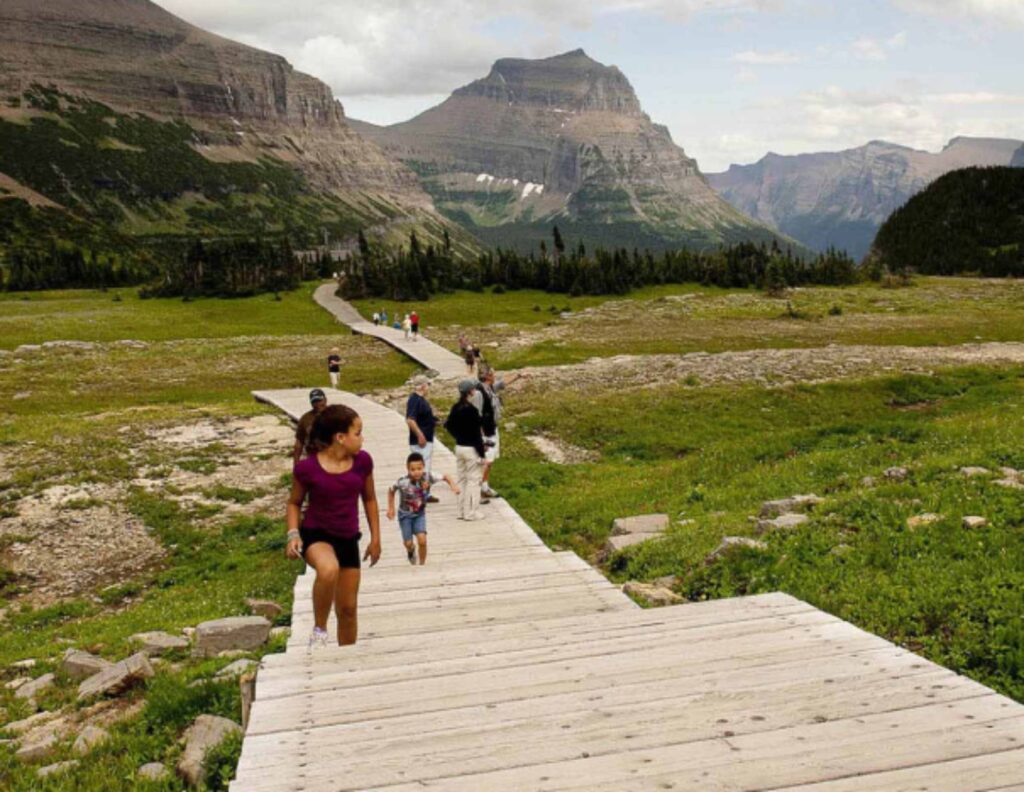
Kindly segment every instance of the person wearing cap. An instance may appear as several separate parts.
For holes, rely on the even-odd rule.
[[[483,513],[479,511],[482,468],[485,455],[481,416],[470,400],[477,384],[477,380],[467,378],[459,382],[460,398],[452,407],[444,426],[454,439],[457,467],[457,483],[459,491],[457,503],[457,519],[473,521],[484,519]]]
[[[340,361],[341,363],[340,351],[337,347],[331,349],[327,361],[329,376],[331,387],[336,389],[338,387],[340,371]]]
[[[327,399],[323,390],[316,388],[309,392],[309,400],[312,408],[299,419],[296,429],[295,442],[293,449],[293,463],[297,463],[304,457],[315,419],[327,406]]]
[[[413,391],[407,402],[405,417],[410,432],[409,437],[409,453],[419,453],[423,458],[426,473],[430,474],[434,437],[437,420],[432,407],[427,399],[430,382],[429,378],[423,375],[418,375],[413,380]]]

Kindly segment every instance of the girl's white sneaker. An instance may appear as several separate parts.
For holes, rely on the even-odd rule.
[[[310,636],[308,644],[308,651],[312,652],[318,650],[326,648],[329,646],[329,637],[327,632],[316,627],[315,626]]]

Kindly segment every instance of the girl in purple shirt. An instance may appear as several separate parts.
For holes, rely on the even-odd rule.
[[[362,420],[355,411],[343,405],[331,405],[318,414],[313,424],[307,448],[309,456],[294,465],[292,490],[287,505],[288,538],[285,556],[293,559],[301,557],[317,571],[312,593],[315,625],[309,644],[310,649],[328,644],[327,623],[333,603],[338,620],[337,641],[339,645],[355,644],[357,637],[357,604],[360,575],[358,501],[362,499],[371,534],[371,540],[362,559],[376,565],[381,553],[379,514],[373,480],[373,459],[362,448]],[[304,516],[301,507],[309,500]]]

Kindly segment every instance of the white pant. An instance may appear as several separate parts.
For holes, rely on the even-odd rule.
[[[338,387],[339,377],[339,372],[329,372],[329,376],[331,384],[331,387],[336,389]]]
[[[428,474],[431,470],[431,465],[433,446],[433,441],[430,441],[423,447],[413,444],[409,446],[410,453],[418,453],[423,456],[425,469]]]
[[[457,517],[463,519],[473,519],[478,512],[480,501],[480,495],[482,476],[482,461],[474,447],[456,446],[457,476],[457,481],[460,491],[457,502]]]

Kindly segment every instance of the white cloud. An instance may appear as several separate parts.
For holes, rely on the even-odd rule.
[[[1006,105],[1011,104],[1024,104],[1024,94],[1020,95],[979,91],[978,92],[930,94],[928,99],[936,103],[952,105],[973,105],[996,104]]]
[[[965,17],[996,24],[1008,23],[1016,25],[1024,25],[1024,3],[1019,0],[895,0],[895,5],[901,9],[931,17]]]
[[[733,55],[731,59],[734,62],[749,65],[777,65],[792,64],[800,62],[801,58],[795,53],[783,51],[765,51],[747,50]]]
[[[907,40],[906,32],[900,32],[886,39],[878,39],[863,37],[854,41],[850,48],[853,55],[860,60],[875,61],[883,61],[887,60],[891,52],[904,48]]]

